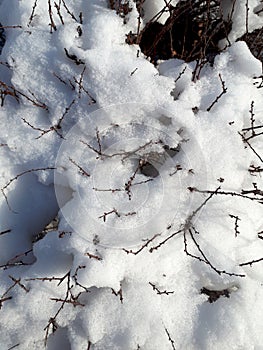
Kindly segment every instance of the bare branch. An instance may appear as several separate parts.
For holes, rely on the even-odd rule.
[[[61,124],[65,116],[67,115],[71,108],[74,104],[76,102],[74,98],[66,108],[64,113],[63,114],[59,119],[57,125],[53,128],[60,129],[61,129]]]
[[[58,5],[54,0],[54,5],[57,10],[57,13],[60,19],[62,25],[64,25],[64,22],[63,17],[60,10],[61,10],[61,0],[59,0],[59,1]]]
[[[135,68],[130,74],[131,77],[138,69],[139,68]]]
[[[7,297],[1,298],[0,299],[0,311],[2,307],[4,302],[12,299],[12,296]]]
[[[221,82],[222,87],[222,91],[216,98],[212,103],[207,109],[208,113],[212,108],[219,100],[222,96],[224,94],[227,92],[227,88],[225,87],[225,83],[222,79],[221,74],[219,74],[219,78]]]
[[[184,231],[184,228],[182,228],[168,236],[167,238],[162,241],[157,245],[153,247],[150,248],[149,251],[151,253],[155,250],[157,250],[158,249],[168,241],[180,233]]]
[[[243,274],[230,273],[224,270],[220,270],[215,267],[209,260],[206,256],[198,243],[195,238],[191,229],[190,227],[188,230],[188,231],[193,242],[200,253],[202,257],[202,258],[198,256],[192,254],[188,252],[187,246],[186,231],[184,231],[184,250],[187,255],[193,258],[205,263],[211,267],[214,271],[220,275],[223,274],[229,275],[230,276],[245,277],[245,275]],[[194,231],[196,232],[195,228]]]
[[[103,212],[105,213],[97,218],[103,218],[104,223],[106,221],[106,217],[111,214],[113,213],[116,214],[117,217],[120,217],[120,215],[116,209],[114,207],[113,210],[112,210],[108,212]]]
[[[24,286],[21,282],[21,278],[17,279],[16,279],[12,276],[9,275],[9,278],[14,282],[5,292],[1,297],[2,302],[4,297],[5,298],[10,291],[17,285],[21,287],[24,291],[28,293],[29,291],[29,289]],[[8,298],[5,299],[8,300]],[[9,299],[11,299],[10,297]]]
[[[5,26],[0,26],[0,29],[10,29],[23,28],[21,25],[9,25]]]
[[[89,177],[90,177],[90,174],[86,171],[71,158],[69,158],[69,161],[73,164],[79,169],[79,173],[82,175]]]
[[[154,291],[156,291],[158,295],[164,295],[162,294],[169,295],[174,293],[174,291],[169,291],[163,290],[165,291],[160,291],[160,289],[156,287],[156,285],[154,283],[150,282],[149,283],[152,287]]]
[[[138,165],[133,174],[125,184],[125,186],[124,188],[128,196],[129,200],[131,200],[131,188],[135,179],[136,175],[141,168],[147,163],[146,160],[142,159],[140,159]],[[143,183],[145,183],[144,181]],[[138,182],[137,184],[139,184]]]
[[[90,257],[88,258],[93,259],[100,261],[104,260],[101,258],[103,257],[101,257],[97,255],[95,255],[87,252],[83,255]]]
[[[74,13],[70,11],[65,2],[65,0],[62,0],[63,5],[67,12],[72,18],[73,19],[77,22],[78,22],[78,21],[74,14],[72,14]]]
[[[240,136],[241,136],[244,143],[246,143],[253,152],[259,159],[262,163],[263,161],[263,159],[252,146],[244,136],[245,135],[243,135],[239,132],[238,132]]]
[[[187,66],[185,66],[183,70],[179,73],[178,77],[174,80],[175,85],[177,82],[182,76],[185,72],[187,68]]]
[[[246,35],[247,35],[249,31],[248,24],[248,15],[249,11],[248,0],[246,0],[246,5],[245,3],[246,9]]]
[[[57,74],[54,72],[53,73],[53,74],[59,81],[65,85],[69,86],[68,85],[68,83],[64,80]]]
[[[19,343],[16,344],[8,349],[9,350],[11,350],[19,346],[21,344]]]
[[[63,309],[66,304],[70,304],[74,306],[74,307],[79,306],[84,306],[84,304],[80,303],[78,299],[82,292],[81,292],[75,296],[72,292],[73,284],[72,286],[71,281],[70,270],[66,275],[60,278],[55,277],[47,278],[33,278],[29,280],[39,280],[46,281],[46,280],[50,281],[59,280],[58,286],[59,285],[64,281],[66,282],[66,288],[65,297],[63,298],[50,298],[50,299],[55,301],[56,302],[60,302],[61,304],[54,316],[50,318],[46,327],[44,328],[45,332],[45,336],[44,341],[46,347],[47,343],[47,340],[50,332],[50,328],[52,328],[52,332],[55,332],[59,326],[57,322],[57,317]],[[77,280],[76,276],[79,268],[83,268],[83,266],[79,266],[74,275],[73,280],[75,276],[75,283]],[[77,285],[81,286],[80,284]]]
[[[200,190],[194,187],[189,187],[189,189],[191,192],[195,191],[201,193],[213,194],[220,195],[226,195],[240,197],[245,199],[254,200],[252,201],[257,201],[262,204],[263,204],[263,198],[257,197],[251,197],[241,193],[230,191],[222,191],[216,190],[218,191],[204,190]]]
[[[44,135],[54,130],[54,128],[53,127],[49,127],[51,128],[44,130],[46,129],[42,129],[34,126],[30,123],[24,118],[21,118],[25,124],[26,124],[32,128],[32,129],[36,131],[40,131],[41,132],[40,136],[36,137],[36,139],[38,139],[42,137]],[[60,136],[62,137],[61,134]]]
[[[67,115],[71,108],[74,104],[76,102],[74,98],[69,105],[69,106],[66,107],[65,111],[61,117],[59,119],[56,125],[52,125],[49,129],[45,129],[39,128],[34,126],[30,123],[24,118],[21,118],[24,122],[25,123],[33,129],[34,130],[39,131],[42,133],[35,139],[38,139],[52,131],[55,131],[58,136],[63,139],[64,138],[60,132],[58,130],[62,129],[61,128],[61,124],[66,115]]]
[[[254,128],[255,124],[254,126],[255,121],[254,116],[255,116],[254,111],[254,101],[251,102],[251,107],[249,111],[250,113],[251,129],[253,137],[255,134]]]
[[[121,304],[123,304],[123,294],[122,287],[120,284],[120,288],[119,291],[116,292],[113,288],[111,288],[112,294],[116,295],[114,296],[119,296]]]
[[[129,250],[128,250],[124,248],[122,250],[126,252],[127,254],[131,254],[135,255],[139,254],[142,250],[146,248],[151,242],[155,240],[155,238],[156,238],[162,234],[156,234],[151,238],[146,240],[146,244],[145,242],[137,251]]]
[[[16,286],[16,284],[20,286],[24,291],[28,293],[29,291],[29,289],[24,286],[20,281],[21,281],[21,278],[17,279],[16,279],[10,275],[9,274],[9,278],[15,283]]]
[[[81,97],[82,90],[87,94],[91,101],[89,104],[93,104],[97,102],[96,101],[91,95],[89,92],[83,85],[84,74],[86,70],[86,65],[85,65],[80,75],[80,79],[78,81],[75,77],[73,78],[75,82],[78,86],[79,87],[78,92],[78,98],[82,98]]]
[[[55,32],[57,29],[53,19],[53,16],[51,4],[51,0],[48,0],[48,10],[50,21],[50,33],[54,32],[53,31],[53,28]]]
[[[33,5],[31,14],[29,19],[28,26],[29,27],[32,21],[35,16],[35,10],[37,6],[37,1],[39,0],[35,0],[34,4]]]
[[[260,259],[253,260],[243,263],[239,264],[239,266],[244,266],[248,265],[252,266],[252,264],[263,261],[263,258],[258,258]]]
[[[167,328],[165,328],[165,331],[171,344],[173,350],[176,350],[175,346],[175,342],[174,341],[171,337],[169,331],[168,332]]]
[[[248,170],[252,176],[254,173],[259,173],[263,172],[263,168],[259,166],[256,166],[252,164],[252,166],[251,164]]]
[[[209,191],[204,193],[210,193],[210,196],[206,198],[204,202],[196,209],[192,212],[192,213],[187,219],[185,225],[185,229],[190,229],[188,228],[192,226],[192,220],[196,215],[207,203],[213,196],[219,193],[219,189],[221,188],[220,186],[214,191]],[[196,190],[197,192],[201,192],[199,191],[198,191],[194,188],[189,187],[188,189],[191,191]]]
[[[237,216],[230,214],[229,215],[230,217],[235,219],[235,228],[234,226],[235,233],[235,237],[237,237],[240,233],[241,232],[237,229],[239,228],[238,221],[240,221],[240,218]]]
[[[12,182],[16,180],[20,177],[26,174],[31,173],[37,172],[40,171],[54,170],[57,168],[51,167],[46,167],[44,168],[34,168],[24,171],[21,173],[17,175],[8,181],[1,189],[1,191],[3,195],[10,210],[12,211],[12,210],[9,204],[5,191],[12,183]]]
[[[11,229],[8,229],[0,232],[0,236],[5,234],[11,232]]]

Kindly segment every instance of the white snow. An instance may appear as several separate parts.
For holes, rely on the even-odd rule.
[[[185,63],[177,58],[159,62],[157,68],[141,53],[138,45],[129,45],[124,42],[129,31],[136,32],[138,15],[135,4],[130,1],[132,10],[127,16],[127,23],[103,0],[76,1],[70,0],[50,1],[55,29],[50,27],[49,0],[0,0],[0,24],[14,28],[5,28],[6,42],[0,56],[0,91],[8,92],[0,108],[0,189],[0,349],[16,349],[129,350],[186,349],[190,350],[231,349],[262,349],[263,277],[262,271],[263,203],[262,163],[263,151],[262,135],[252,135],[247,144],[242,141],[254,132],[261,134],[263,125],[262,70],[262,63],[253,56],[245,42],[235,40],[246,32],[246,0],[237,1],[233,18],[233,28],[228,37],[232,44],[216,57],[213,67],[208,64],[202,69],[199,80],[191,81],[196,62]],[[248,27],[250,31],[263,26],[262,17],[254,13],[261,1],[251,0],[249,4]],[[164,1],[148,1],[144,5],[144,24],[164,7]],[[203,288],[224,293],[214,303],[209,303]],[[61,6],[62,23],[54,3]],[[58,226],[50,222],[58,216]],[[34,17],[29,20],[35,3]],[[165,23],[165,13],[159,21]],[[251,131],[252,125],[260,127]]]

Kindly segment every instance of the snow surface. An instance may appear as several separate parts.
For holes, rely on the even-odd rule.
[[[57,28],[50,33],[49,1],[37,0],[33,19],[29,20],[35,0],[0,0],[0,22],[5,26],[22,26],[5,30],[7,38],[0,57],[0,80],[10,87],[0,110],[1,129],[0,134],[1,189],[0,218],[0,276],[0,349],[117,349],[142,350],[169,349],[263,349],[262,317],[263,311],[263,259],[262,244],[262,174],[254,169],[262,169],[263,145],[261,135],[249,139],[252,149],[241,139],[252,134],[241,129],[261,126],[256,132],[262,131],[263,115],[263,100],[261,87],[262,63],[253,56],[244,42],[233,42],[245,32],[246,0],[237,1],[232,31],[229,36],[232,45],[216,57],[214,66],[204,66],[198,81],[191,81],[196,62],[186,63],[177,59],[160,62],[156,68],[147,60],[136,45],[130,46],[124,42],[129,31],[136,32],[138,15],[134,2],[126,22],[102,0],[65,0],[68,12],[60,1],[63,25],[52,0],[52,17]],[[250,0],[248,17],[249,31],[263,26],[262,16],[254,14],[261,1]],[[144,4],[145,22],[164,6],[164,1],[148,1]],[[208,296],[200,291],[204,288],[217,291],[228,290],[228,297],[222,296],[213,303],[208,303]],[[222,91],[222,80],[228,90],[213,104]],[[57,215],[58,226],[52,226]],[[51,221],[48,231],[42,232]]]

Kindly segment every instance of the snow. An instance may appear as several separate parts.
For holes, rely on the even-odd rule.
[[[228,36],[232,44],[216,57],[213,67],[208,63],[201,71],[199,79],[191,80],[197,63],[173,59],[161,62],[155,67],[140,51],[139,46],[125,44],[127,32],[136,32],[138,14],[135,4],[130,2],[132,10],[127,16],[127,24],[104,0],[76,1],[70,0],[60,1],[63,25],[52,0],[52,17],[57,29],[51,28],[48,1],[37,0],[33,19],[30,19],[35,0],[0,0],[0,23],[5,26],[22,26],[5,29],[6,40],[0,58],[0,89],[9,92],[0,108],[1,129],[0,134],[0,253],[0,349],[7,349],[130,349],[154,350],[159,349],[262,349],[263,345],[261,328],[263,307],[262,242],[262,159],[263,151],[262,136],[253,136],[246,145],[243,140],[251,136],[251,126],[259,126],[254,132],[261,133],[263,104],[261,83],[262,63],[253,56],[245,42],[235,40],[246,32],[246,0],[236,2],[232,30]],[[262,27],[262,16],[255,13],[261,1],[251,0],[249,4],[248,21],[249,31]],[[164,1],[147,1],[144,5],[144,24],[164,7]],[[222,295],[212,304],[202,289],[227,292],[228,296]],[[163,24],[167,18],[165,13],[160,20]]]
[[[169,16],[169,11],[163,11],[164,5],[162,1],[158,0],[146,0],[142,5],[142,6],[144,13],[144,19],[146,23],[156,16],[158,18],[158,22],[164,24],[167,19]],[[173,6],[174,6],[180,1],[176,0],[173,0],[169,3]]]

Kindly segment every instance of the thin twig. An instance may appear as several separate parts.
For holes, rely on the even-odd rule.
[[[73,19],[77,22],[78,22],[78,21],[74,14],[72,14],[74,13],[70,11],[65,2],[65,0],[62,0],[63,5],[67,12],[72,18]]]
[[[213,194],[220,195],[227,195],[235,197],[240,197],[246,199],[257,201],[262,204],[263,202],[263,198],[253,197],[251,197],[241,193],[230,191],[219,191],[219,190],[215,192],[216,191],[210,190],[200,190],[194,187],[190,187],[189,190],[193,192],[194,191],[201,193]]]
[[[153,291],[156,291],[157,293],[157,295],[161,295],[166,294],[164,295],[169,295],[174,293],[174,291],[169,291],[163,290],[165,291],[160,291],[160,289],[155,286],[157,285],[153,284],[155,283],[149,282],[149,285],[151,285],[153,289]]]
[[[54,32],[53,31],[53,28],[55,32],[57,29],[53,19],[53,16],[51,4],[51,0],[48,0],[48,10],[50,21],[50,33]]]
[[[13,346],[7,349],[10,350],[11,350],[19,346],[21,344],[19,343],[18,343]]]
[[[248,265],[252,266],[252,264],[263,261],[263,258],[258,258],[260,259],[253,260],[243,263],[239,264],[239,266],[244,266]]]
[[[111,287],[112,294],[116,295],[114,296],[119,296],[121,304],[123,304],[123,294],[122,287],[120,284],[120,288],[118,292],[117,292],[112,288]]]
[[[0,26],[0,29],[10,29],[23,28],[21,25],[9,25],[5,26]]]
[[[225,86],[225,81],[222,80],[221,74],[219,74],[219,78],[221,82],[222,87],[222,91],[211,104],[207,109],[208,113],[212,108],[218,101],[222,96],[224,94],[227,92],[227,88]]]
[[[246,35],[247,35],[249,31],[248,24],[248,17],[249,11],[248,0],[246,0],[246,5],[245,3],[246,9]]]
[[[182,228],[168,236],[167,238],[162,241],[157,245],[153,247],[150,248],[149,251],[151,253],[155,250],[157,250],[158,249],[168,241],[180,233],[184,231],[184,229]]]
[[[238,221],[240,221],[240,218],[237,216],[230,214],[229,213],[230,218],[234,218],[235,220],[235,228],[234,226],[235,233],[235,237],[237,237],[240,233],[241,232],[237,229],[239,228]]]
[[[34,4],[33,5],[31,14],[29,19],[28,26],[29,27],[32,21],[35,16],[35,10],[37,5],[37,1],[39,0],[35,0]]]
[[[40,171],[54,170],[57,168],[51,167],[47,167],[43,168],[34,168],[24,171],[21,173],[10,179],[1,189],[1,191],[3,195],[10,210],[12,211],[12,210],[8,201],[7,196],[5,192],[5,191],[12,183],[12,182],[16,180],[20,177],[26,174],[31,173],[37,172]]]
[[[84,255],[89,257],[90,259],[94,259],[100,261],[104,260],[101,258],[103,257],[97,256],[99,255],[92,254],[88,252],[87,251]]]
[[[198,243],[195,238],[191,229],[190,227],[188,231],[190,235],[190,236],[196,247],[200,253],[202,257],[202,258],[198,256],[192,254],[187,250],[187,246],[186,231],[184,231],[184,246],[185,246],[184,250],[187,255],[200,261],[201,262],[203,262],[210,266],[214,271],[220,275],[223,274],[230,276],[245,277],[245,276],[246,275],[242,274],[231,273],[224,270],[220,270],[214,266],[206,256]]]
[[[12,299],[12,296],[7,297],[1,298],[0,299],[0,311],[2,307],[4,302]]]
[[[114,213],[114,215],[115,213],[117,217],[120,217],[120,215],[116,209],[114,207],[113,210],[112,210],[108,212],[103,212],[105,213],[97,218],[103,218],[104,223],[106,221],[106,217],[109,215]]]
[[[57,13],[60,19],[62,25],[64,25],[64,22],[63,17],[60,10],[61,10],[61,0],[59,0],[59,1],[58,5],[54,0],[54,5],[57,10]]]
[[[169,331],[168,332],[167,328],[165,328],[165,331],[171,344],[173,350],[176,350],[175,346],[175,342],[171,337]]]
[[[185,72],[187,68],[187,66],[185,66],[183,70],[179,73],[178,77],[174,80],[174,83],[176,83],[182,76]]]
[[[65,111],[61,117],[60,117],[56,126],[55,125],[56,129],[60,129],[61,128],[61,124],[65,116],[67,115],[71,108],[74,104],[76,102],[75,99],[73,99],[70,104],[66,107]]]
[[[89,177],[90,177],[90,174],[79,165],[71,158],[69,158],[69,161],[73,164],[79,169],[79,173],[82,175]]]
[[[0,236],[5,234],[11,232],[11,229],[8,229],[0,232]]]
[[[258,158],[263,164],[263,159],[253,147],[244,136],[245,135],[243,135],[239,132],[238,132],[239,134],[242,138],[243,142],[247,144],[252,151]],[[254,128],[255,130],[255,127]]]
[[[127,254],[131,254],[136,255],[138,254],[144,249],[153,241],[159,236],[160,236],[160,234],[156,234],[151,238],[146,240],[146,244],[145,242],[137,251],[129,250],[128,250],[124,248],[122,250],[126,252]]]

